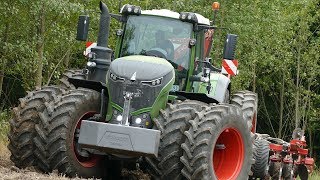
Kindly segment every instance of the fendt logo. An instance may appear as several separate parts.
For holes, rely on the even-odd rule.
[[[135,72],[130,79],[132,81],[136,81],[136,72]]]
[[[101,140],[101,145],[105,146],[106,147],[118,149],[129,150],[133,151],[132,143],[128,134],[124,134],[113,132],[108,132],[103,138],[102,142]]]

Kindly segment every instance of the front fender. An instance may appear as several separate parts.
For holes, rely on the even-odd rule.
[[[224,75],[220,73],[211,73],[210,75],[211,89],[209,93],[208,94],[207,87],[208,83],[202,82],[194,82],[194,87],[195,93],[199,93],[206,94],[209,98],[213,99],[218,103],[224,102],[225,101],[225,97],[226,91],[227,91],[230,84],[230,79],[228,78]]]
[[[101,82],[89,80],[81,79],[72,78],[68,78],[68,81],[72,84],[77,88],[79,88],[80,87],[94,90],[98,92],[101,92],[102,88],[103,89],[107,90],[107,88],[106,84],[105,84]]]
[[[216,78],[216,89],[215,87],[213,98],[216,99],[219,103],[224,102],[225,102],[225,95],[227,90],[230,83],[230,79],[226,77],[226,76],[222,74],[214,73],[215,74],[211,74],[211,78],[213,75],[215,80]]]

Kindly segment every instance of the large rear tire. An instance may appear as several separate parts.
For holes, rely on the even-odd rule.
[[[182,154],[181,144],[185,141],[184,131],[188,129],[188,121],[193,120],[198,112],[204,110],[207,106],[207,104],[197,101],[187,100],[173,104],[168,104],[166,109],[160,111],[160,116],[154,119],[154,123],[155,129],[159,129],[161,132],[159,152],[158,158],[146,158],[148,166],[148,171],[150,175],[154,178],[167,179],[173,180],[178,179],[182,179],[181,171],[184,165],[179,161]]]
[[[34,153],[35,149],[35,146],[33,142],[33,138],[38,134],[35,129],[35,125],[41,120],[39,114],[45,110],[45,104],[55,99],[58,95],[63,93],[64,91],[57,87],[48,86],[41,89],[33,91],[28,93],[26,97],[19,99],[20,103],[18,107],[13,108],[13,117],[10,121],[10,130],[8,134],[9,141],[8,148],[11,153],[10,160],[19,168],[25,168],[31,166],[37,165],[37,157]],[[48,166],[47,165],[38,167],[41,170],[45,172],[49,171]]]
[[[253,156],[255,160],[255,164],[252,165],[252,167],[253,177],[257,178],[264,179],[266,178],[268,174],[269,156],[269,142],[266,140],[261,138],[257,138],[256,140],[255,138],[254,145]]]
[[[249,91],[238,91],[233,94],[231,100],[231,104],[232,104],[238,107],[242,110],[245,122],[247,123],[247,127],[248,131],[251,131],[251,136],[253,137],[256,132],[257,118],[257,114],[258,98],[257,94],[253,92]],[[260,160],[254,159],[252,160],[256,162],[254,163],[262,163],[257,161],[259,161]],[[251,169],[252,173],[249,174],[253,174],[255,170],[253,169]],[[257,150],[255,149],[253,149],[253,151]],[[255,152],[252,153],[256,154],[255,153]]]
[[[207,109],[206,112],[198,113],[195,120],[190,121],[190,127],[188,131],[185,131],[186,141],[181,146],[183,150],[183,155],[180,159],[184,166],[181,172],[184,177],[190,180],[197,179],[248,179],[250,171],[252,154],[252,143],[250,133],[247,129],[247,124],[243,119],[243,115],[240,109],[235,106],[227,104],[213,106]]]
[[[77,139],[81,123],[81,120],[88,119],[98,113],[100,109],[100,93],[89,89],[78,88],[80,89],[69,90],[67,94],[58,97],[56,101],[48,105],[47,110],[41,113],[42,119],[41,123],[39,123],[38,130],[41,135],[37,137],[42,144],[37,150],[43,154],[48,154],[46,158],[44,158],[44,162],[48,163],[53,170],[57,169],[59,173],[67,175],[69,177],[96,178],[103,177],[103,161],[102,156],[95,155],[83,150],[78,147]],[[84,157],[83,153],[86,154]]]
[[[86,79],[86,75],[83,72],[83,70],[77,69],[68,69],[70,70],[66,70],[62,75],[62,78],[58,80],[60,81],[59,86],[64,89],[75,89],[75,86],[68,81],[68,78],[82,79]]]
[[[235,105],[241,109],[243,113],[244,117],[247,122],[249,130],[253,133],[257,132],[256,131],[257,117],[257,112],[258,98],[256,93],[249,91],[238,91],[232,95],[231,102],[231,104]]]

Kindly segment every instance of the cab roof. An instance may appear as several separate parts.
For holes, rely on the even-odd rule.
[[[159,9],[154,9],[152,10],[143,10],[142,9],[141,14],[146,15],[152,15],[166,17],[177,19],[179,19],[180,15],[179,13],[166,9],[162,9],[158,10]],[[210,25],[210,20],[199,14],[195,13],[194,13],[196,16],[199,24],[208,25]]]

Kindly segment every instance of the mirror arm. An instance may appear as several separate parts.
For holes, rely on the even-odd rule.
[[[215,26],[201,25],[196,25],[195,30],[196,31],[200,31],[206,29],[217,29],[217,27]]]
[[[195,82],[209,82],[209,77],[205,77],[196,75],[194,75],[190,77],[190,81]]]
[[[214,66],[210,63],[209,63],[208,67],[209,67],[211,71],[220,72],[221,72],[221,69],[218,68]]]
[[[204,63],[206,67],[210,69],[211,71],[220,72],[221,72],[221,69],[216,67],[212,65],[209,59],[204,61],[197,60],[196,62]]]
[[[127,18],[123,16],[118,14],[114,14],[110,13],[110,16],[119,22],[126,22]]]
[[[196,25],[195,31],[200,31],[204,29],[208,29],[223,30],[230,31],[230,28],[226,27],[219,27],[215,26],[201,25]]]

